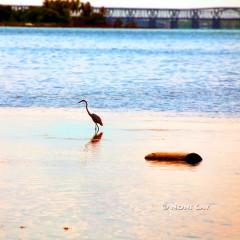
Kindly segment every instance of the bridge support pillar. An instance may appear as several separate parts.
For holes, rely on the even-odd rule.
[[[148,25],[149,28],[156,28],[156,19],[154,18],[149,18]]]
[[[192,18],[191,23],[192,28],[194,29],[198,29],[200,26],[199,22],[199,18]]]
[[[199,21],[199,17],[200,11],[197,9],[193,9],[195,10],[191,10],[191,25],[193,29],[198,29],[200,26]]]
[[[221,28],[221,20],[222,10],[218,9],[214,9],[212,13],[213,18],[212,19],[212,27],[213,29],[217,29]]]
[[[170,27],[171,29],[178,28],[178,19],[180,11],[178,10],[169,10],[170,20]]]
[[[171,18],[170,23],[170,27],[171,29],[175,29],[178,28],[178,18]]]
[[[213,18],[212,21],[212,28],[215,29],[220,29],[221,27],[221,19],[219,18]]]
[[[126,21],[126,23],[125,27],[132,28],[138,27],[137,26],[137,25],[134,18],[130,17],[128,17]]]

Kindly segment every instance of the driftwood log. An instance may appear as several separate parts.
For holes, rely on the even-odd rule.
[[[172,152],[154,152],[156,153],[152,153],[145,156],[145,159],[149,161],[165,161],[163,162],[170,161],[168,162],[175,161],[181,161],[186,162],[190,164],[196,164],[202,161],[202,160],[201,156],[196,153],[190,153]]]

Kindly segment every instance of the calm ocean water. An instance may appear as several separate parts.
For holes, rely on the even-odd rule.
[[[240,116],[240,31],[224,30],[218,31],[204,30],[126,30],[90,29],[75,29],[17,28],[8,28],[2,27],[0,31],[0,106],[19,107],[78,107],[76,103],[79,99],[84,98],[89,99],[91,107],[108,109],[131,110],[145,110],[183,112],[191,112],[202,114],[232,116]]]

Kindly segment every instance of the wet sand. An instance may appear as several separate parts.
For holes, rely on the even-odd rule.
[[[94,127],[84,109],[30,109],[0,108],[0,239],[37,239],[100,239],[143,239],[240,239],[240,183],[240,118],[214,118],[185,115],[180,116],[172,113],[138,112],[112,112],[95,110],[103,119],[105,125],[100,131],[104,133],[94,138]],[[155,151],[196,152],[202,156],[203,160],[198,166],[179,163],[161,163],[144,161],[144,155]]]

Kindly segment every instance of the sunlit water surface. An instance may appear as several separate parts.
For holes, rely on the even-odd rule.
[[[0,28],[0,106],[16,106],[27,107],[31,106],[62,107],[75,107],[77,99],[84,98],[89,100],[92,107],[97,108],[130,110],[128,109],[144,110],[207,113],[213,115],[240,115],[240,30],[221,30],[217,31],[205,30],[120,30],[90,29]]]
[[[93,140],[94,127],[83,109],[7,109],[0,109],[0,239],[87,239],[122,240],[197,239],[240,239],[240,185],[239,138],[240,122],[239,118],[225,119],[178,117],[165,116],[159,113],[140,112],[120,113],[98,112],[103,118],[105,124],[101,138]],[[198,152],[204,160],[198,165],[152,163],[145,161],[144,156],[153,151],[169,151]],[[68,231],[63,230],[68,227]]]

